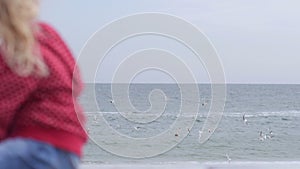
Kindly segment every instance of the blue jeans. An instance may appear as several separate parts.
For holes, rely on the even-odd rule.
[[[21,138],[16,138],[14,139],[10,139],[0,142],[0,169],[77,169],[79,164],[79,157],[73,154],[56,148],[48,144],[41,142],[29,139]]]

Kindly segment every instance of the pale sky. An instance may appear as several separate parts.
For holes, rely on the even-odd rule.
[[[89,0],[85,1],[79,0],[42,0],[41,19],[53,25],[62,35],[77,58],[85,43],[93,33],[105,25],[119,18],[137,13],[150,12],[161,12],[174,15],[184,19],[202,30],[212,42],[218,53],[223,66],[227,83],[285,83],[300,84],[300,76],[299,78],[300,67],[300,0],[228,0],[224,1],[218,0],[104,0],[93,1]],[[156,41],[158,37],[145,37],[141,39],[135,39],[127,42],[119,47],[118,51],[112,52],[99,72],[97,78],[102,82],[109,82],[112,75],[113,70],[125,56],[120,55],[126,51],[134,50],[136,46],[140,46],[137,49],[148,47],[165,48],[174,52],[178,55],[184,55],[182,58],[189,64],[199,83],[207,83],[209,80],[201,64],[189,58],[189,54],[184,49],[165,39],[159,39],[160,43],[150,43]],[[136,78],[136,82],[169,82],[170,78],[166,75],[155,71],[142,73]],[[173,45],[175,49],[170,49],[167,47]],[[81,69],[89,69],[87,65]]]

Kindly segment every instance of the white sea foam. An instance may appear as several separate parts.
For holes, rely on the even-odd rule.
[[[296,110],[290,110],[288,111],[280,111],[264,112],[236,112],[224,113],[224,116],[227,117],[242,117],[244,113],[245,115],[245,117],[276,117],[283,117],[287,116],[292,117],[300,117],[300,111]]]
[[[300,111],[296,110],[291,110],[287,111],[282,111],[264,112],[224,112],[223,115],[225,117],[242,117],[245,113],[245,117],[273,117],[283,117],[287,116],[292,117],[300,117]],[[86,112],[87,115],[102,114],[119,114],[119,112]],[[179,115],[175,113],[173,114],[169,113],[165,113],[161,116],[168,116],[166,117],[173,116],[177,116]],[[157,114],[151,113],[143,113],[143,115],[148,116],[152,116]],[[206,117],[206,113],[200,113],[199,112],[198,117]],[[189,115],[185,115],[183,116],[190,117]],[[188,114],[187,112],[186,114]]]
[[[147,164],[85,164],[81,165],[80,169],[166,169],[164,168],[173,169],[226,169],[299,169],[300,167],[300,161],[289,161],[283,162],[285,161],[263,162],[252,162],[248,161],[250,162],[230,162],[232,163],[224,162],[218,162],[220,163],[214,162],[208,163],[188,162],[177,162],[169,163]]]

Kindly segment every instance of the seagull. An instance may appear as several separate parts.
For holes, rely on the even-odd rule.
[[[226,152],[226,157],[228,161],[229,164],[231,161],[231,159],[227,153]]]
[[[273,131],[272,130],[269,132],[270,136],[273,136]]]
[[[179,127],[176,133],[175,132],[175,137],[178,137],[180,132],[178,132],[182,129],[180,128]]]
[[[114,100],[111,100],[108,102],[113,103],[114,103]]]
[[[263,132],[261,130],[259,133],[260,137],[259,135],[259,140],[263,141]]]
[[[244,124],[248,125],[248,121],[245,117],[245,114],[243,114],[243,120]]]
[[[95,123],[98,123],[97,119],[97,115],[94,115],[93,120]]]
[[[95,122],[96,120],[97,122],[97,116],[95,114],[93,118]]]
[[[201,104],[202,106],[206,106],[208,103],[206,101]]]
[[[263,139],[264,137],[264,140],[267,139],[267,135],[264,135]]]
[[[259,139],[260,141],[264,141],[267,137],[265,134],[264,135],[262,131],[259,132],[260,135]]]
[[[136,126],[133,128],[137,131],[142,127]]]
[[[200,130],[199,130],[199,137],[200,139],[202,135],[202,131]]]
[[[274,137],[273,132],[269,127],[268,129],[269,133],[265,135],[267,136],[266,137],[269,139],[272,139]]]

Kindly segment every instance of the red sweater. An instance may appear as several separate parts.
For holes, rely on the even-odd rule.
[[[0,141],[13,137],[20,137],[31,138],[45,142],[64,150],[69,151],[81,156],[83,146],[87,139],[87,135],[82,126],[84,123],[84,116],[81,108],[77,101],[77,97],[82,89],[82,83],[78,73],[73,77],[73,73],[75,66],[75,61],[71,53],[66,45],[56,31],[48,25],[40,23],[41,32],[35,36],[40,46],[41,54],[48,67],[50,75],[44,78],[32,76],[28,77],[21,77],[12,72],[7,66],[0,53]],[[72,79],[74,82],[72,85]]]

